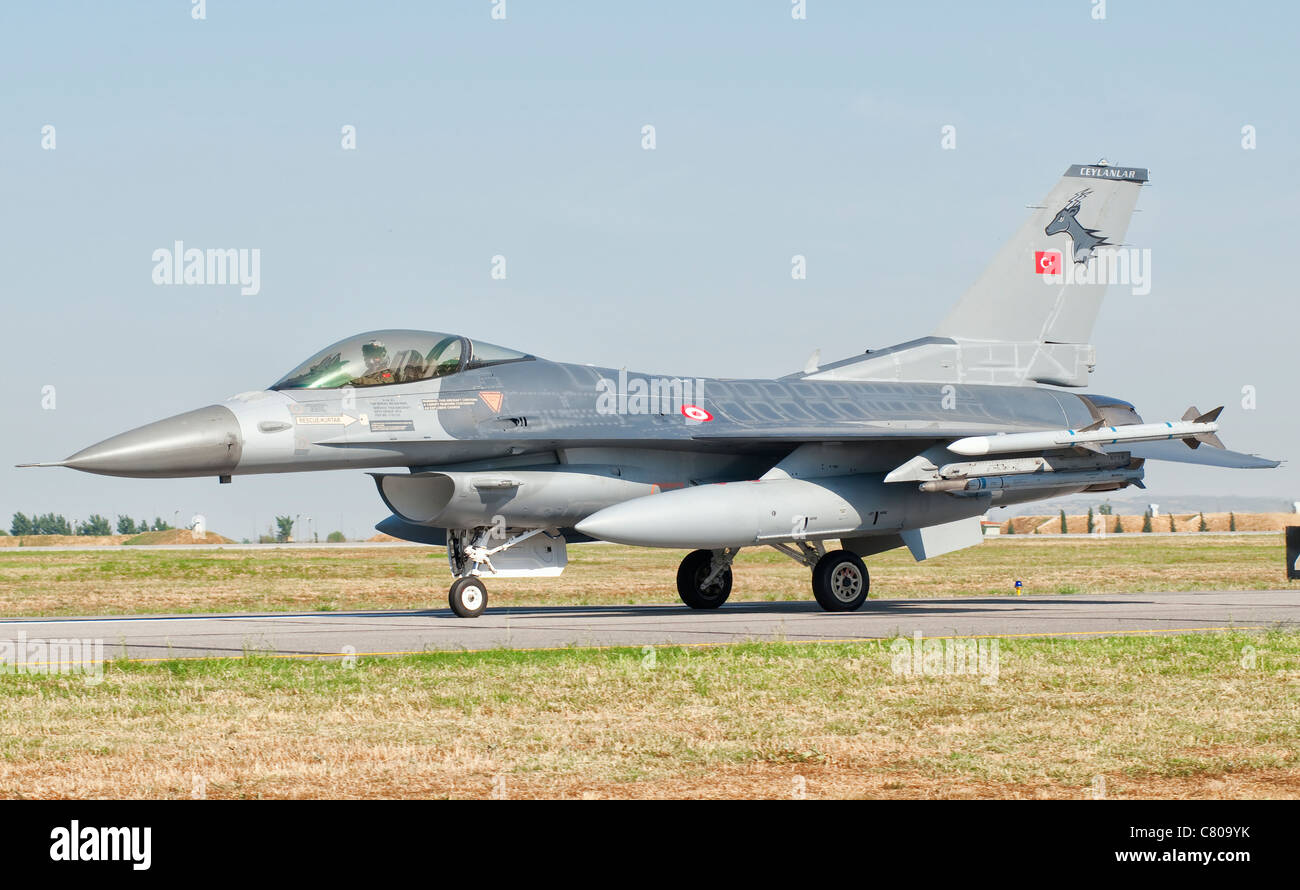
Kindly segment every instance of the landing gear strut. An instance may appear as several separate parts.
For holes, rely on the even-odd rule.
[[[493,565],[491,558],[548,531],[543,528],[515,530],[502,530],[495,526],[484,526],[471,529],[447,529],[447,544],[449,565],[457,579],[450,587],[448,600],[451,610],[461,618],[479,617],[485,609],[487,601],[487,588],[479,574],[485,572],[495,576],[507,573]],[[551,559],[557,575],[563,567],[564,539],[556,535],[550,535],[558,543],[559,557]],[[545,547],[545,554],[552,554],[550,544]],[[493,541],[501,540],[493,547]]]
[[[731,562],[739,548],[726,548],[721,550],[696,550],[687,555],[680,564],[677,576],[677,586],[680,598],[688,606],[694,609],[716,609],[726,601],[731,591],[732,582]]]

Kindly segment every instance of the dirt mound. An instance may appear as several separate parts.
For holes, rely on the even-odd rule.
[[[387,543],[400,542],[401,539],[382,533],[378,533],[365,540],[369,543]]]
[[[209,531],[202,535],[198,535],[189,529],[169,529],[171,530],[146,532],[125,540],[121,543],[129,545],[171,545],[210,544],[215,545],[236,543],[235,541],[214,532]]]

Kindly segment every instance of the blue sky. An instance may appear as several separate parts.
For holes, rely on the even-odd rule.
[[[0,518],[16,510],[207,517],[211,528],[240,538],[265,529],[274,512],[315,516],[317,529],[361,534],[386,514],[364,473],[167,481],[106,479],[67,471],[10,469],[23,460],[60,458],[107,435],[270,383],[324,344],[361,330],[392,326],[452,330],[559,359],[689,375],[778,376],[800,368],[814,347],[828,360],[926,334],[1069,164],[1108,159],[1152,170],[1127,241],[1153,250],[1153,291],[1139,298],[1112,288],[1094,335],[1100,360],[1091,390],[1129,398],[1153,421],[1226,403],[1223,436],[1229,447],[1290,458],[1300,426],[1293,413],[1298,294],[1291,269],[1298,198],[1296,6],[1108,2],[1104,21],[1092,19],[1092,2],[862,4],[808,0],[806,21],[792,20],[789,1],[634,4],[506,1],[507,20],[493,21],[491,0],[444,3],[207,2],[205,21],[193,21],[188,0],[164,2],[7,4],[0,8],[0,251],[10,373],[7,435],[0,437]],[[155,287],[151,252],[178,240],[193,246],[260,248],[262,292],[243,297],[235,286]],[[1244,472],[1149,466],[1151,493],[1300,497],[1300,469]],[[808,257],[808,279],[791,280],[790,257]],[[957,127],[957,150],[940,149],[940,127]],[[508,280],[489,277],[493,255],[507,256]],[[342,126],[356,126],[357,150],[340,149]],[[657,149],[641,150],[642,125],[656,127]],[[1257,387],[1257,409],[1241,410],[1241,388]],[[1243,125],[1256,127],[1258,148],[1241,149]],[[56,150],[42,150],[41,127],[56,127]],[[56,386],[56,410],[42,409],[42,386]]]

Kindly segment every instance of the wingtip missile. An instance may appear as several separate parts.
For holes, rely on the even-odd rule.
[[[1184,417],[1196,417],[1173,423],[1147,423],[1101,427],[1096,424],[1080,429],[1041,431],[969,437],[956,440],[946,447],[954,453],[969,456],[980,456],[988,454],[1021,453],[1070,449],[1096,451],[1121,443],[1181,439],[1194,449],[1203,442],[1222,449],[1222,444],[1214,434],[1218,429],[1217,421],[1200,419],[1218,416],[1218,410],[1202,416],[1193,406]]]

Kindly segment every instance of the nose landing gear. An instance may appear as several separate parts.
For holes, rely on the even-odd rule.
[[[487,600],[487,589],[481,578],[474,576],[468,576],[457,579],[450,587],[448,598],[450,608],[460,618],[474,618],[480,616],[486,608]]]

